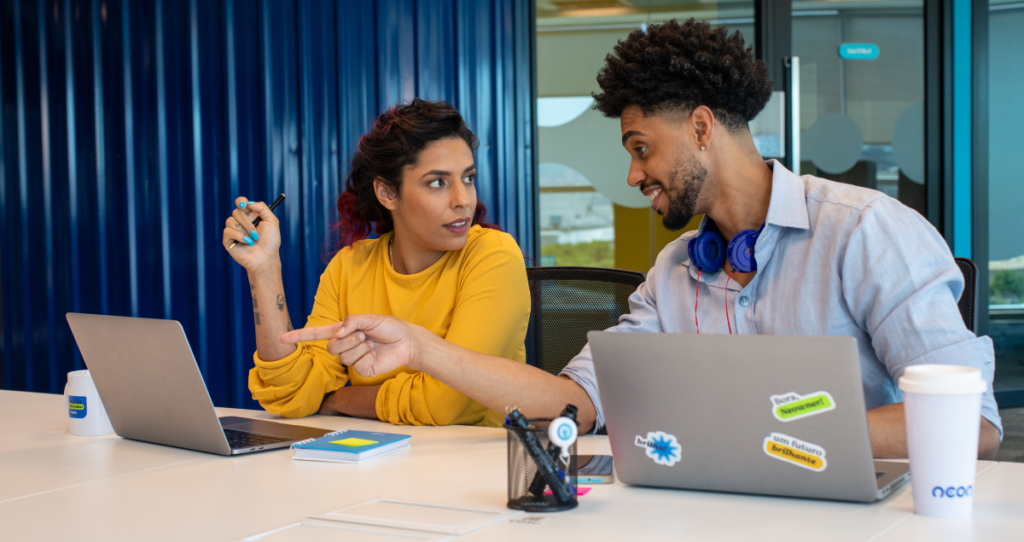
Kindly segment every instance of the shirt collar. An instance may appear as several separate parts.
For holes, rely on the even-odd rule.
[[[809,221],[804,183],[801,178],[795,175],[776,160],[771,160],[767,162],[773,169],[772,191],[766,222],[773,225],[801,229],[809,229]]]
[[[771,225],[801,229],[809,229],[809,221],[804,184],[801,179],[776,160],[772,159],[766,162],[773,170],[772,189],[766,223]],[[704,232],[709,225],[709,217],[704,214],[698,228],[697,235]]]

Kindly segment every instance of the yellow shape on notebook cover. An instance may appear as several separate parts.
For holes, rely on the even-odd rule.
[[[340,440],[332,441],[329,443],[343,446],[354,447],[359,447],[378,443],[378,441],[374,441],[365,439],[355,438],[348,438]]]

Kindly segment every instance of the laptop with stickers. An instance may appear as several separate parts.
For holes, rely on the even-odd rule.
[[[589,339],[617,475],[624,484],[864,502],[878,501],[909,480],[909,465],[903,462],[875,461],[872,457],[856,341],[849,337],[833,337],[656,333],[589,332]]]

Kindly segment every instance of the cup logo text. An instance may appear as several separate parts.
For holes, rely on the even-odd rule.
[[[944,488],[940,486],[936,486],[932,491],[932,496],[935,498],[956,498],[969,497],[973,495],[973,485],[965,486],[961,486],[957,487],[951,486]]]

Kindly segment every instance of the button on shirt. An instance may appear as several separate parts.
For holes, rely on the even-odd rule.
[[[989,384],[982,403],[982,415],[1003,432],[991,386],[995,367],[992,339],[976,336],[965,327],[957,305],[965,280],[942,237],[920,214],[878,191],[843,184],[807,175],[798,177],[775,161],[767,162],[773,169],[773,183],[765,227],[754,245],[758,271],[745,288],[730,280],[724,271],[699,274],[688,258],[687,243],[709,225],[706,215],[697,232],[688,232],[663,248],[645,282],[629,298],[630,310],[611,331],[634,332],[696,332],[694,306],[695,289],[699,289],[697,316],[701,333],[728,333],[726,302],[733,333],[830,336],[849,336],[857,339],[866,406],[870,409],[903,400],[897,382],[907,366],[917,364],[950,364],[977,367]],[[596,429],[602,427],[605,419],[588,344],[561,372],[586,389],[597,411]]]

